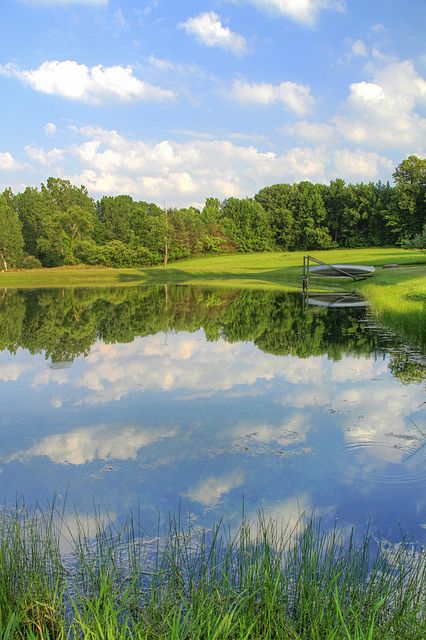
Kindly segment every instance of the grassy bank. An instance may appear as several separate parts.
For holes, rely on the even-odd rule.
[[[165,538],[147,541],[141,538],[133,518],[120,528],[99,521],[95,537],[89,541],[82,523],[72,538],[63,517],[19,510],[2,514],[0,521],[0,632],[2,639],[63,639],[224,640],[276,639],[299,640],[423,640],[426,621],[425,595],[426,561],[424,554],[413,551],[403,544],[379,547],[373,552],[368,534],[358,547],[351,537],[345,539],[337,530],[323,533],[317,523],[300,521],[294,530],[284,529],[279,522],[259,520],[251,526],[244,522],[234,535],[218,524],[207,533],[190,527],[183,529],[173,520]],[[67,538],[68,556],[62,556],[60,549]]]
[[[167,271],[161,267],[139,268],[123,268],[119,269],[86,267],[66,267],[38,269],[17,272],[13,271],[0,273],[0,287],[38,288],[43,287],[103,286],[165,283],[174,284],[203,284],[237,286],[251,286],[261,288],[269,286],[290,290],[300,288],[300,280],[303,258],[306,252],[238,254],[206,257],[169,263]],[[344,249],[312,252],[316,256],[326,262],[342,262],[380,266],[389,263],[397,263],[404,266],[419,264],[426,266],[426,252],[418,251],[408,251],[397,248],[370,248],[366,249]]]
[[[217,256],[170,263],[166,271],[160,267],[133,269],[99,269],[83,267],[77,268],[56,268],[18,272],[0,273],[0,288],[82,287],[148,284],[192,284],[218,286],[279,289],[299,292],[301,284],[301,268],[304,252],[280,253],[282,252]],[[379,315],[381,320],[395,330],[404,334],[418,344],[426,345],[426,252],[405,250],[397,248],[370,248],[323,251],[313,252],[315,256],[328,263],[372,264],[378,268],[373,278],[356,284],[357,288],[370,299],[373,311]],[[318,290],[333,288],[355,288],[351,280],[343,283],[341,279],[311,278],[311,288]],[[396,262],[400,267],[393,269],[381,269],[382,265]]]

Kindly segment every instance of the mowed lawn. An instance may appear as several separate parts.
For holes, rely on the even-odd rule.
[[[307,252],[275,252],[213,256],[168,263],[167,270],[161,266],[145,268],[121,268],[65,267],[0,273],[0,288],[82,287],[151,284],[184,284],[260,288],[270,288],[292,291],[300,290],[303,259]],[[426,346],[426,251],[405,250],[398,248],[365,248],[359,249],[344,249],[310,252],[317,258],[328,263],[348,263],[373,265],[378,268],[373,277],[354,283],[350,280],[337,278],[311,278],[310,286],[312,290],[341,289],[357,289],[369,298],[374,312],[378,313],[382,320],[391,327],[405,334]],[[397,268],[381,268],[388,264],[399,264]]]
[[[123,284],[182,283],[211,283],[228,285],[234,282],[238,286],[252,285],[263,288],[268,285],[286,289],[299,288],[304,255],[308,252],[275,252],[225,255],[213,256],[170,262],[166,270],[162,266],[135,268],[110,268],[77,266],[37,269],[25,271],[12,271],[0,273],[0,287],[15,287],[24,288],[61,286],[109,286]],[[370,264],[378,267],[390,263],[397,263],[401,265],[426,265],[426,251],[409,251],[398,248],[368,248],[366,249],[343,249],[311,252],[315,257],[328,263],[341,263]]]

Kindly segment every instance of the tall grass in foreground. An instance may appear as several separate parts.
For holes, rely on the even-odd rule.
[[[243,522],[235,534],[219,523],[208,532],[171,520],[167,535],[150,541],[141,537],[139,524],[132,516],[121,528],[98,519],[95,536],[90,539],[82,523],[72,538],[65,519],[52,511],[47,514],[16,509],[0,515],[0,635],[2,639],[50,639],[81,638],[97,640],[143,639],[234,640],[262,639],[309,640],[424,640],[426,627],[425,595],[426,559],[422,551],[415,551],[405,544],[380,546],[373,552],[368,532],[361,545],[356,545],[352,536],[344,537],[338,530],[322,531],[317,520],[300,521],[295,529],[283,528],[278,521],[266,521],[261,515],[255,524]],[[66,554],[60,553],[65,540],[70,551]]]

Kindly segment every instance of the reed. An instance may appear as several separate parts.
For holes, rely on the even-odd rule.
[[[0,522],[0,636],[4,639],[27,639],[159,640],[247,640],[251,639],[330,640],[423,640],[426,622],[426,559],[424,553],[403,542],[397,545],[375,544],[368,531],[357,545],[353,534],[345,537],[339,529],[323,530],[317,519],[302,520],[291,530],[278,521],[265,519],[261,513],[254,524],[243,521],[236,532],[219,523],[205,531],[188,522],[183,527],[178,519],[170,519],[169,525],[152,540],[143,535],[139,517],[132,515],[120,526],[98,517],[95,535],[90,537],[82,521],[72,536],[64,516],[51,509],[48,513],[17,508],[2,511]]]

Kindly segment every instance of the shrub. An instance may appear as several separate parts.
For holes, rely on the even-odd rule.
[[[25,255],[22,259],[20,263],[20,267],[23,269],[37,269],[42,267],[42,265],[39,259],[32,255]]]

